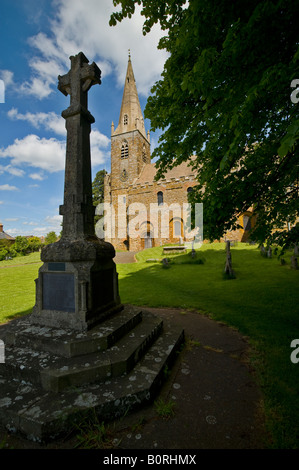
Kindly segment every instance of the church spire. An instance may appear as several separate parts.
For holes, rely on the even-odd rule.
[[[122,101],[118,125],[114,132],[114,135],[132,131],[138,129],[145,138],[146,136],[146,132],[145,130],[143,117],[141,109],[134,75],[132,66],[130,50],[129,51],[128,63],[125,81]]]

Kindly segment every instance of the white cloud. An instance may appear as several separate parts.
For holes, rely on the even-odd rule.
[[[5,218],[4,220],[7,222],[14,222],[20,220],[17,218]]]
[[[10,165],[4,166],[0,165],[0,174],[6,172],[14,176],[16,176],[23,177],[25,173],[24,170],[14,167]]]
[[[29,135],[22,139],[15,139],[14,143],[6,148],[0,150],[0,156],[6,157],[10,157],[12,165],[26,164],[32,167],[36,167],[51,172],[59,171],[64,169],[65,161],[65,143],[57,140],[53,138],[49,139],[41,138],[35,135]]]
[[[4,202],[4,201],[0,201],[0,205],[5,203]]]
[[[43,161],[37,164],[40,159],[33,157],[32,161],[35,161],[35,165],[30,165],[39,167],[49,171],[56,171],[64,169],[64,159],[59,163],[63,163],[63,166],[56,166],[56,170],[51,170],[52,166],[52,162],[50,163],[45,161],[45,154],[44,149],[49,148],[58,142],[65,153],[65,144],[55,139],[40,139],[36,136],[29,136],[21,141],[15,141],[14,145],[6,149],[6,151],[0,150],[0,156],[8,156],[15,157],[13,161],[18,163],[24,162],[29,164],[29,155],[27,151],[24,158],[25,148],[20,148],[26,146],[32,151],[34,147],[33,155],[38,151]],[[60,116],[53,112],[45,113],[32,113],[28,112],[24,114],[19,113],[15,107],[7,112],[10,119],[27,121],[32,125],[37,128],[43,127],[54,132],[59,135],[66,135],[65,120]],[[96,129],[92,129],[90,136],[91,156],[92,165],[101,165],[109,156],[109,149],[110,139],[105,135]],[[28,175],[33,179],[44,179],[42,175],[35,173]],[[4,168],[0,166],[0,171]],[[49,153],[47,152],[48,156],[50,157]]]
[[[58,215],[53,215],[55,216],[47,216],[45,219],[46,222],[50,224],[56,225],[61,223],[62,221],[62,216]]]
[[[22,84],[19,89],[20,92],[28,95],[32,95],[40,99],[42,99],[48,97],[52,91],[51,84],[53,83],[49,81],[44,81],[43,79],[36,77],[34,77],[31,83],[27,81]]]
[[[13,84],[13,72],[12,72],[8,70],[0,70],[0,77],[4,82],[5,86],[7,87]]]
[[[147,95],[154,82],[159,79],[167,55],[165,51],[157,50],[158,41],[163,34],[159,26],[155,25],[147,36],[142,36],[142,26],[145,18],[140,15],[140,7],[136,7],[136,14],[130,19],[125,19],[114,27],[108,26],[111,13],[115,11],[111,0],[66,0],[54,0],[57,14],[51,24],[51,37],[47,36],[41,32],[29,40],[29,44],[36,49],[38,55],[30,60],[30,64],[32,71],[32,79],[21,86],[21,91],[35,96],[41,99],[47,97],[54,89],[53,85],[57,83],[57,75],[65,73],[69,67],[69,56],[76,54],[82,50],[89,60],[96,61],[102,71],[102,76],[106,78],[113,70],[116,74],[118,83],[122,88],[127,63],[128,49],[131,50],[134,71],[139,93]]]
[[[30,221],[32,222],[26,222],[28,221],[24,222],[23,221],[23,225],[36,226],[38,226],[38,223],[34,222]]]
[[[91,157],[91,162],[93,167],[94,166],[99,165],[105,162],[106,159],[109,158],[109,150],[105,151],[104,152],[103,147],[104,149],[108,147],[110,143],[110,139],[106,136],[97,130],[92,130],[90,134]]]
[[[33,173],[29,175],[30,178],[34,180],[36,180],[43,181],[45,178],[42,174],[38,173]],[[31,185],[31,187],[38,186],[40,185]]]
[[[61,232],[62,228],[61,224],[63,219],[62,216],[58,215],[53,215],[55,216],[47,216],[45,219],[45,221],[47,225],[47,229],[45,232],[45,233],[49,233],[51,231],[55,231],[57,234]]]
[[[65,120],[60,116],[54,112],[44,113],[43,112],[37,113],[32,113],[28,112],[24,114],[19,113],[17,108],[13,108],[6,113],[10,119],[15,120],[21,120],[26,121],[36,128],[41,128],[42,125],[46,130],[52,131],[59,135],[65,135],[66,133],[65,124]]]
[[[66,146],[65,141],[61,141],[54,138],[47,139],[31,134],[22,139],[15,139],[14,143],[5,148],[0,149],[0,157],[11,157],[11,164],[5,167],[0,165],[0,172],[7,171],[16,176],[23,176],[25,171],[14,167],[14,166],[25,164],[31,167],[39,168],[50,173],[59,171],[65,169],[65,151]],[[99,131],[95,129],[90,133],[91,157],[92,166],[99,165],[105,162],[109,157],[109,147],[110,139]],[[16,109],[9,110],[10,118],[22,119],[26,117],[27,120],[34,122],[38,114],[45,114],[45,118],[39,122],[48,127],[50,120],[53,124],[54,120],[52,114],[56,116],[53,112],[50,117],[44,113],[37,113],[37,115],[30,113],[23,115],[19,115]],[[44,178],[43,174],[35,172],[29,175],[32,179],[42,181]]]
[[[5,185],[0,185],[0,190],[10,191],[14,191],[19,189],[18,188],[14,186],[12,186],[8,184],[3,184]]]

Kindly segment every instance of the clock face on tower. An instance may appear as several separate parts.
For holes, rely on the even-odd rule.
[[[123,169],[121,172],[120,177],[121,181],[126,181],[128,178],[128,173],[126,169]]]

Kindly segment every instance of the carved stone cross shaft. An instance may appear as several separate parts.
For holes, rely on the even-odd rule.
[[[70,57],[71,63],[71,68],[67,74],[58,77],[58,88],[65,96],[70,95],[70,106],[62,112],[62,117],[66,120],[67,140],[65,174],[64,199],[64,203],[60,208],[60,214],[63,215],[63,228],[62,239],[75,240],[87,238],[94,235],[94,208],[92,202],[91,164],[90,153],[90,125],[94,122],[94,118],[87,109],[88,104],[87,94],[92,85],[101,83],[101,72],[95,63],[88,65],[88,60],[81,51],[78,55]]]

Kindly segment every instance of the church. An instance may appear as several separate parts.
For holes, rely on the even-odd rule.
[[[165,173],[163,179],[156,180],[156,166],[151,161],[150,136],[149,131],[146,132],[138,95],[130,54],[129,56],[118,124],[116,129],[112,121],[111,130],[111,173],[105,176],[104,185],[104,200],[106,211],[106,220],[110,219],[109,230],[105,230],[105,240],[113,244],[115,249],[122,250],[139,251],[146,248],[168,244],[176,244],[183,243],[186,239],[186,220],[183,209],[188,203],[188,194],[197,183],[196,174],[186,161]],[[229,240],[246,241],[250,228],[250,212],[241,215],[239,223],[243,227],[228,234],[225,238]],[[168,219],[165,226],[165,217],[162,224],[162,217],[163,209]],[[109,213],[107,217],[107,208]]]

